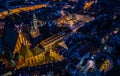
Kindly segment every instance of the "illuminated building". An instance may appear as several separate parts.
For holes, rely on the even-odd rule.
[[[110,56],[107,54],[102,54],[100,55],[99,55],[95,58],[96,62],[95,61],[96,66],[100,72],[107,72],[113,68],[114,67],[114,63]]]
[[[82,9],[87,10],[91,7],[91,5],[94,3],[92,2],[86,2],[84,8]]]
[[[24,36],[21,32],[18,32],[18,36],[15,47],[14,52],[14,54],[19,53],[22,45],[26,46],[28,49],[30,47],[30,43]]]
[[[41,43],[41,45],[43,45],[45,49],[45,51],[41,51],[38,47],[36,47],[32,50],[31,50],[26,46],[29,44],[26,45],[25,41],[24,42],[22,41],[26,39],[24,39],[24,37],[20,34],[17,41],[15,49],[17,49],[13,52],[18,53],[19,53],[19,61],[16,67],[17,68],[19,68],[27,66],[33,66],[38,65],[45,64],[49,62],[58,61],[62,61],[64,58],[60,55],[58,54],[60,53],[55,52],[53,48],[52,50],[52,46],[56,44],[55,43],[60,41],[64,39],[64,36],[67,34],[62,35],[61,33],[59,37],[58,34],[53,36],[48,39],[43,40]],[[52,42],[51,40],[52,37]],[[55,37],[56,36],[58,37]],[[56,38],[53,38],[54,37]]]
[[[97,69],[94,61],[92,60],[88,60],[86,65],[84,67],[83,72],[89,76],[90,75],[95,76],[96,75],[100,75],[100,73]]]
[[[20,20],[16,18],[14,19],[15,23],[13,23],[11,21],[7,20],[5,22],[11,22],[10,27],[8,23],[8,25],[6,25],[7,32],[5,29],[3,40],[4,45],[6,53],[10,53],[10,56],[5,55],[7,63],[9,64],[11,60],[16,65],[12,66],[10,64],[10,68],[16,68],[12,70],[13,69],[7,70],[12,73],[11,75],[15,76],[20,74],[24,76],[33,76],[31,75],[40,76],[44,75],[48,76],[46,74],[50,75],[49,72],[53,72],[56,76],[82,76],[84,75],[77,75],[74,73],[81,72],[85,72],[86,74],[85,76],[96,76],[94,75],[102,76],[98,74],[104,72],[111,70],[116,64],[113,65],[112,59],[106,53],[104,56],[103,52],[107,52],[106,50],[110,51],[109,49],[113,50],[115,47],[113,48],[108,46],[104,48],[101,47],[101,42],[99,43],[100,40],[98,35],[101,34],[105,33],[101,31],[104,26],[102,26],[103,24],[107,24],[112,25],[110,24],[112,21],[116,24],[113,25],[117,25],[117,21],[119,24],[119,21],[115,20],[115,21],[109,19],[110,23],[107,22],[106,21],[107,20],[103,18],[103,19],[106,23],[102,23],[100,22],[102,19],[98,19],[92,20],[94,19],[93,15],[89,14],[92,10],[91,9],[91,5],[93,5],[89,2],[86,2],[85,6],[83,11],[83,3],[79,4],[80,3],[74,3],[74,2],[79,0],[67,0],[71,2],[65,4],[71,4],[68,9],[66,5],[66,7],[64,11],[61,11],[62,17],[60,14],[59,10],[62,10],[63,7],[61,6],[61,9],[57,8],[54,6],[50,5],[50,9],[52,8],[52,9],[56,8],[56,10],[50,10],[52,12],[47,12],[49,11],[49,5],[47,8],[39,9],[35,9],[39,7],[35,5],[32,7],[28,8],[28,6],[26,7],[22,7],[15,9],[9,9],[11,14],[11,15],[18,14],[22,17],[19,18],[23,20],[19,22],[21,23],[19,24],[23,23],[20,28],[16,21]],[[2,11],[4,12],[0,12],[0,18],[10,14],[6,11]],[[41,24],[45,25],[45,27],[40,26],[41,31],[39,31],[38,27],[38,22]],[[40,1],[38,0],[27,0],[25,1],[30,1],[31,5],[33,3],[34,5],[35,1]],[[105,44],[108,39],[109,38],[104,36],[103,40],[102,40]],[[32,18],[25,18],[24,16],[30,17],[33,14],[33,20],[31,21]],[[61,25],[61,27],[56,27],[56,25],[54,22],[54,20],[56,23]],[[114,32],[114,33],[118,33],[119,31],[117,28]],[[61,1],[60,5],[65,3],[62,1],[63,0],[59,0],[57,1]],[[100,14],[95,14],[95,19]],[[72,75],[68,74],[64,75],[66,71]],[[72,29],[70,30],[72,31],[67,31],[66,28]],[[65,13],[71,12],[72,10],[72,15],[71,13],[67,14]],[[0,29],[3,29],[3,26],[0,26]],[[18,30],[14,30],[16,26],[17,29],[18,27]],[[20,13],[19,9],[20,10],[24,11]],[[30,27],[29,23],[32,22],[31,24],[32,24]],[[98,53],[102,54],[99,57]],[[60,2],[53,2],[56,4]],[[62,62],[63,60],[63,64],[58,64]],[[89,10],[90,7],[90,11],[86,11],[84,10]],[[58,9],[57,13],[54,12]],[[59,20],[57,16],[57,15],[59,15]],[[51,0],[52,1],[56,1],[58,0]],[[77,29],[81,28],[80,31]],[[49,3],[53,4],[52,3],[52,2],[48,2]],[[36,20],[38,19],[36,18],[40,19],[42,20]],[[11,28],[12,24],[14,26]],[[54,29],[58,29],[56,30],[54,32]],[[32,12],[35,10],[35,13]],[[90,0],[88,1],[92,1],[94,0]],[[56,19],[58,19],[58,21],[55,20]],[[88,33],[84,33],[84,31],[86,32]],[[33,73],[32,75],[29,73]],[[30,39],[31,43],[29,41]],[[86,1],[88,0],[83,0]],[[73,5],[76,4],[78,5]],[[95,6],[97,5],[96,3]],[[56,15],[55,17],[53,16]],[[3,24],[2,22],[1,25]],[[52,25],[53,22],[53,27]],[[101,26],[99,27],[100,24]],[[108,28],[107,26],[106,29]],[[71,36],[70,38],[68,37]],[[102,48],[103,50],[100,49]],[[17,57],[15,56],[18,55]],[[1,72],[1,67],[0,70]],[[38,73],[40,74],[35,74]]]
[[[46,39],[41,42],[40,43],[41,46],[44,46],[42,47],[46,50],[44,51],[49,51],[55,43],[59,43],[63,41],[65,37],[69,35],[70,34],[63,33],[65,34],[58,33],[60,34],[56,34]]]

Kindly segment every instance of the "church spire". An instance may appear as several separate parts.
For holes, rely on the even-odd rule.
[[[33,13],[33,23],[34,29],[37,29],[38,27],[37,23],[37,19],[35,13]]]
[[[33,24],[30,29],[31,34],[33,38],[38,37],[39,36],[39,32],[37,19],[35,13],[33,13]]]

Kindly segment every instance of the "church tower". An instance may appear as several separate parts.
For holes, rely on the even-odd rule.
[[[33,23],[34,29],[37,29],[38,27],[37,23],[37,19],[35,13],[33,13]]]
[[[33,24],[30,29],[31,36],[34,38],[38,37],[40,34],[39,32],[37,19],[35,13],[33,13]]]

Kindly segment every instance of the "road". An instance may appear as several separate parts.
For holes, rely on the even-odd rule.
[[[9,10],[8,12],[8,10],[0,12],[0,19],[6,18],[4,17],[10,15],[8,14],[13,14],[18,13],[22,11],[28,12],[27,11],[38,9],[41,8],[46,7],[46,4],[39,4],[37,5],[31,6],[21,7]]]

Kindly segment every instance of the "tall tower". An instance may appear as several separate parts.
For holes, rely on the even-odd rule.
[[[33,13],[33,24],[30,29],[31,36],[34,38],[39,36],[40,33],[39,32],[37,19],[35,13]]]
[[[35,13],[33,13],[33,23],[34,29],[37,29],[38,27],[37,23],[37,19]]]

